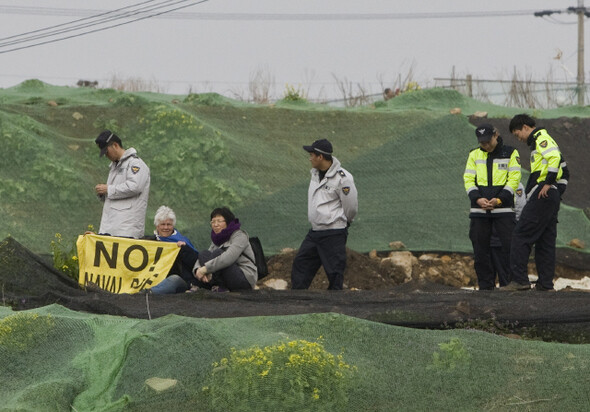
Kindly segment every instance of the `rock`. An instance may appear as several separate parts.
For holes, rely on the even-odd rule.
[[[175,379],[169,379],[163,378],[153,377],[146,380],[145,382],[147,386],[159,393],[170,389],[174,387],[179,382]]]
[[[422,262],[433,261],[437,261],[440,259],[434,254],[423,254],[417,259]]]
[[[77,112],[74,112],[72,115],[72,117],[76,120],[80,120],[84,118],[84,117],[81,113]]]
[[[381,260],[379,267],[379,276],[384,277],[391,280],[396,284],[400,284],[405,283],[408,279],[404,268],[396,265],[390,256]]]
[[[404,276],[404,282],[408,281],[412,279],[412,273],[414,264],[417,264],[417,260],[410,251],[400,251],[398,252],[391,252],[391,256],[383,260],[389,260],[394,268],[401,270]]]
[[[291,248],[285,248],[281,249],[279,253],[282,254],[289,254],[295,252],[295,249]]]
[[[394,242],[390,242],[389,245],[390,249],[395,250],[401,250],[406,249],[406,247],[404,243],[400,241],[392,241]]]
[[[447,255],[442,255],[440,259],[441,259],[442,263],[449,263],[453,260],[452,259],[451,257]]]
[[[462,113],[462,109],[458,107],[457,107],[450,109],[450,114],[457,115]]]
[[[288,288],[288,282],[282,279],[268,279],[263,282],[263,285],[269,288],[276,290],[287,290]]]
[[[477,112],[473,113],[472,117],[477,118],[487,118],[488,116],[488,112],[482,111],[475,111]]]
[[[47,102],[48,105],[53,107],[57,107],[58,105],[58,103],[56,101],[52,100],[51,100]]]
[[[67,146],[70,150],[77,151],[80,147],[80,146],[76,144],[72,144]]]
[[[378,258],[377,251],[374,249],[369,252],[369,256],[371,259],[375,259]]]
[[[568,243],[568,246],[580,249],[585,249],[585,242],[582,240],[575,238]]]
[[[560,290],[568,288],[571,288],[579,290],[590,290],[590,278],[586,276],[581,279],[577,280],[575,279],[557,278],[554,283],[555,290]]]

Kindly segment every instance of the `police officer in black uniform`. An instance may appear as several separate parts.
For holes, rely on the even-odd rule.
[[[495,272],[491,254],[491,239],[493,234],[497,235],[501,245],[498,264],[504,274],[509,271],[509,258],[511,237],[515,222],[514,203],[514,195],[520,182],[521,176],[520,160],[518,151],[514,148],[504,144],[497,130],[491,124],[484,124],[476,128],[475,133],[480,146],[469,153],[464,174],[465,189],[471,202],[469,235],[472,242],[474,253],[474,265],[478,280],[479,290],[493,290],[495,286]],[[500,278],[500,286],[506,285],[511,279]]]
[[[510,258],[513,281],[503,289],[510,290],[530,290],[530,285],[527,268],[532,246],[535,245],[535,260],[538,276],[538,280],[535,286],[536,290],[544,291],[553,290],[553,280],[555,273],[555,252],[557,232],[557,219],[560,206],[561,196],[565,191],[569,177],[567,166],[557,144],[544,128],[537,128],[535,120],[526,114],[520,114],[513,117],[509,125],[510,132],[520,140],[527,143],[531,150],[531,172],[525,189],[527,197],[527,201],[520,218],[515,228],[512,240]]]

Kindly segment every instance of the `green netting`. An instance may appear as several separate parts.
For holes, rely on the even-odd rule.
[[[387,325],[334,314],[222,319],[200,319],[169,316],[150,321],[78,313],[53,305],[36,310],[16,313],[0,307],[0,387],[1,411],[29,410],[33,411],[186,411],[287,411],[432,410],[451,411],[494,410],[579,411],[588,409],[588,398],[590,346],[516,340],[469,330],[437,331],[417,330]]]
[[[474,146],[473,127],[464,116],[448,115],[450,107],[461,107],[465,113],[486,109],[498,116],[508,117],[521,110],[482,104],[452,91],[436,90],[408,93],[374,107],[339,109],[301,103],[260,106],[241,103],[213,94],[170,96],[152,93],[125,93],[107,89],[99,90],[50,86],[38,81],[28,81],[16,87],[0,91],[0,140],[4,149],[0,158],[0,237],[12,236],[30,249],[41,253],[49,251],[49,244],[57,232],[72,240],[90,225],[98,227],[102,207],[94,194],[93,185],[106,180],[108,161],[99,158],[94,139],[102,129],[109,128],[121,135],[125,146],[134,146],[151,169],[152,180],[146,228],[151,233],[155,211],[162,203],[172,207],[178,216],[177,227],[201,249],[209,245],[209,213],[215,207],[226,204],[232,208],[250,234],[260,237],[267,254],[272,255],[286,247],[297,248],[308,230],[306,199],[310,164],[301,146],[319,138],[329,138],[334,144],[336,156],[354,176],[359,193],[359,216],[351,228],[348,246],[358,251],[386,250],[391,241],[400,240],[411,250],[472,251],[468,236],[468,200],[463,188],[462,176],[467,155]],[[558,244],[563,247],[574,237],[590,245],[589,222],[580,209],[572,209],[563,204],[560,216]],[[563,114],[561,109],[537,113],[551,118]],[[581,108],[572,108],[572,115],[590,115]]]

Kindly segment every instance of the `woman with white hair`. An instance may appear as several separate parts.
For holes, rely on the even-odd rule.
[[[196,249],[192,244],[189,239],[182,235],[175,229],[176,221],[176,216],[173,210],[166,206],[160,206],[157,211],[154,218],[154,224],[156,228],[154,231],[155,240],[159,240],[163,241],[180,243],[179,247],[186,244],[196,251]]]
[[[167,277],[157,285],[150,289],[151,293],[158,294],[165,294],[182,293],[188,290],[192,284],[200,283],[193,276],[192,271],[199,254],[189,239],[184,236],[175,228],[176,222],[176,216],[173,210],[166,206],[160,206],[156,212],[154,220],[155,230],[153,236],[145,237],[148,239],[169,242],[175,242],[180,248],[179,253]]]

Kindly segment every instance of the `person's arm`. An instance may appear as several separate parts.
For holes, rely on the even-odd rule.
[[[548,192],[551,188],[551,186],[556,184],[556,180],[559,170],[561,159],[561,154],[558,147],[551,139],[543,140],[540,143],[538,138],[536,147],[539,152],[547,163],[548,170],[545,179],[544,185],[539,192],[538,197],[539,199],[548,197]],[[546,143],[545,147],[542,146],[545,141]]]
[[[358,193],[354,181],[353,177],[347,172],[346,175],[341,181],[341,187],[339,193],[338,192],[343,209],[345,215],[349,224],[352,223],[358,212]]]
[[[242,254],[249,244],[249,239],[245,232],[238,230],[230,237],[229,246],[222,254],[206,263],[205,265],[207,273],[213,273],[230,266],[237,261],[240,255]]]
[[[476,165],[475,160],[473,156],[473,150],[469,155],[466,164],[463,177],[464,183],[464,187],[467,194],[471,201],[475,202],[483,208],[479,201],[482,197],[476,184]],[[487,205],[487,199],[482,199],[486,203]]]
[[[114,185],[108,185],[108,199],[123,199],[136,196],[145,190],[149,179],[149,169],[145,163],[136,157],[129,159],[129,163],[124,166],[126,178],[124,182]]]
[[[506,205],[512,204],[511,200],[513,200],[516,192],[519,186],[521,178],[521,172],[520,157],[518,152],[515,148],[511,155],[508,166],[508,173],[506,185],[503,189],[499,194],[494,206],[497,207],[506,207]]]

